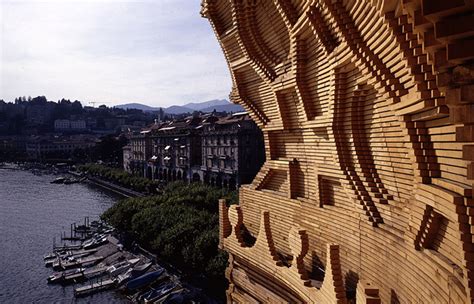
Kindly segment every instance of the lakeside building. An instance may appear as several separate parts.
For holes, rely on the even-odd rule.
[[[71,156],[74,152],[78,152],[79,150],[88,151],[96,145],[100,141],[97,137],[89,135],[80,135],[58,136],[49,135],[51,136],[34,136],[27,139],[26,144],[26,153],[30,159],[40,160],[50,158],[66,158]]]
[[[245,108],[265,134],[266,161],[251,184],[240,187],[238,206],[220,202],[220,247],[229,252],[227,303],[474,303],[474,209],[473,194],[474,172],[474,6],[473,0],[319,0],[233,1],[203,0],[201,14],[208,18],[227,60],[233,84],[231,99]]]
[[[240,113],[222,117],[218,117],[214,114],[195,115],[162,123],[157,121],[151,126],[130,137],[128,145],[123,149],[124,157],[124,170],[131,173],[166,182],[178,180],[193,182],[202,182],[216,186],[234,189],[244,183],[249,183],[253,178],[264,161],[265,156],[263,150],[263,136],[257,125],[250,118],[247,113]]]
[[[202,146],[202,163],[201,167],[202,175],[202,179],[205,183],[218,186],[232,189],[236,189],[242,184],[247,184],[251,182],[257,171],[264,162],[264,148],[263,135],[258,127],[246,112],[232,114],[226,117],[211,119],[203,123],[201,136]]]
[[[129,137],[129,145],[128,143],[129,150],[127,149],[123,150],[129,155],[127,160],[124,159],[124,168],[127,172],[141,176],[147,176],[147,168],[148,160],[150,159],[152,147],[151,146],[151,130],[145,130],[133,135]]]
[[[27,137],[25,136],[0,136],[0,155],[2,155],[6,157],[23,156],[25,154],[26,148]]]
[[[165,123],[160,124],[156,129],[150,129],[153,133],[152,138],[153,154],[148,163],[148,169],[147,178],[169,181],[180,180],[186,181],[195,180],[200,168],[201,160],[201,142],[199,129],[202,122],[202,117],[198,116],[193,116],[180,120],[175,120]]]

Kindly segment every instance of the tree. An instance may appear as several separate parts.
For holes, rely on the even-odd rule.
[[[33,103],[38,104],[46,104],[48,102],[46,97],[44,96],[38,96],[34,98],[30,101]]]
[[[160,258],[179,268],[186,274],[200,277],[205,276],[207,280],[200,280],[203,285],[219,295],[226,290],[224,274],[227,263],[227,253],[218,250],[219,235],[218,230],[219,223],[218,210],[218,199],[231,197],[236,195],[225,190],[198,183],[188,184],[180,182],[168,184],[159,196],[127,199],[119,202],[105,212],[101,217],[127,235],[131,236],[147,249],[159,253]]]
[[[82,113],[83,112],[83,108],[81,103],[77,100],[75,100],[71,105],[71,113],[74,114],[78,115]]]

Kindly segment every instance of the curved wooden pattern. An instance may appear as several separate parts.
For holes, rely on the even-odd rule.
[[[277,0],[255,1],[233,0],[217,5],[219,1],[203,0],[203,15],[210,19],[228,61],[234,83],[233,100],[244,105],[265,133],[267,161],[251,185],[240,187],[240,205],[228,211],[223,201],[221,205],[221,246],[231,254],[228,300],[236,302],[312,303],[471,303],[474,298],[474,264],[472,179],[474,174],[474,47],[470,47],[474,38],[474,2],[470,0]],[[253,245],[244,243],[243,232],[252,234],[258,240]],[[225,9],[232,7],[231,17]]]

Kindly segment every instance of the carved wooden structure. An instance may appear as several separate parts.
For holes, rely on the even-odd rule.
[[[232,100],[244,106],[264,132],[267,161],[251,184],[240,189],[240,206],[227,207],[223,201],[220,207],[220,245],[230,253],[228,301],[238,303],[288,303],[470,303],[474,297],[474,203],[472,197],[474,170],[474,65],[474,0],[203,0],[201,13],[209,19],[227,59],[233,81]]]

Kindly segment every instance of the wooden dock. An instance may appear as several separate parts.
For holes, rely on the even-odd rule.
[[[55,262],[53,265],[53,269],[67,269],[85,266],[96,263],[105,258],[102,256],[94,256],[92,257],[87,257],[76,261],[68,262],[64,262],[58,263],[60,262]]]
[[[79,297],[88,295],[93,293],[111,288],[115,286],[115,282],[117,282],[113,279],[106,279],[108,280],[101,281],[80,287],[74,289],[74,293],[75,297]]]
[[[93,268],[77,273],[65,276],[64,278],[64,282],[79,281],[86,279],[90,279],[101,275],[105,273],[106,273],[106,271],[107,267],[96,267],[98,268]]]

